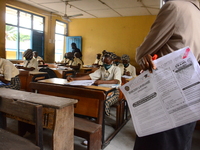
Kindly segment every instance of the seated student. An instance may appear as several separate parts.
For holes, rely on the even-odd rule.
[[[9,88],[13,89],[20,90],[21,86],[20,83],[20,79],[18,75],[19,75],[19,70],[15,67],[13,63],[12,63],[8,60],[1,58],[0,59],[0,88]]]
[[[18,69],[23,69],[29,71],[38,71],[38,61],[37,60],[33,58],[33,53],[31,49],[28,49],[24,52],[23,57],[25,57],[25,60],[23,64],[25,65],[21,66],[17,66]]]
[[[122,63],[121,62],[121,57],[120,56],[116,56],[116,57],[113,62],[114,65],[119,67],[121,71],[121,75],[123,75],[124,71],[124,67]]]
[[[80,53],[76,52],[74,54],[74,58],[72,64],[71,63],[70,68],[72,68],[76,70],[80,70],[78,69],[82,68],[83,64],[84,64],[82,60],[80,58]]]
[[[135,67],[130,64],[130,57],[128,55],[124,54],[124,56],[123,54],[121,58],[124,68],[123,75],[132,76],[132,77],[136,77],[136,71]]]
[[[43,57],[38,56],[38,55],[37,51],[33,51],[33,58],[37,60],[39,65],[44,65],[45,63],[43,59],[41,58]]]
[[[64,59],[60,62],[63,63],[66,65],[71,65],[73,63],[74,57],[72,52],[69,52],[64,54]]]
[[[96,58],[93,64],[94,65],[99,66],[103,65],[102,58],[100,53],[99,52],[96,56]]]
[[[69,60],[67,56],[68,53],[65,53],[64,56],[63,61],[62,59],[61,63],[67,64]]]
[[[119,67],[112,65],[113,61],[116,55],[110,52],[106,52],[103,57],[103,66],[99,68],[99,69],[92,73],[88,75],[80,77],[73,78],[69,77],[67,79],[68,81],[79,80],[97,80],[93,83],[96,85],[103,84],[120,84],[121,86],[121,72]],[[118,101],[119,95],[119,90],[116,89],[111,95],[107,96],[107,100],[105,102],[105,114],[109,116],[110,114],[110,106],[114,104]]]

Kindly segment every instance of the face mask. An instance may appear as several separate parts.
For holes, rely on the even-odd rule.
[[[26,60],[31,60],[31,58],[27,58],[25,57]]]
[[[125,68],[129,66],[129,64],[124,64],[124,66]]]
[[[117,66],[121,63],[119,62],[114,62],[116,65]]]
[[[103,64],[104,67],[107,71],[112,65],[113,64],[107,65],[109,64]]]

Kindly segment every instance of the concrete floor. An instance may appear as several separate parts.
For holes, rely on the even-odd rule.
[[[135,137],[135,132],[133,127],[132,120],[129,120],[127,123],[121,130],[114,138],[110,143],[104,150],[132,150],[134,145]],[[50,150],[52,149],[51,144],[52,143],[51,140],[52,131],[47,129],[45,129],[44,132],[44,150]],[[193,136],[192,150],[200,150],[200,130],[195,130]],[[88,147],[81,144],[82,143],[84,139],[74,136],[74,150],[86,150],[87,148]],[[109,125],[112,125],[112,121],[105,123],[107,124],[106,129],[106,136],[108,136],[110,132],[112,132],[114,129]],[[9,126],[9,128],[14,126],[15,129],[17,129],[17,125],[16,127],[17,122],[14,120],[10,120],[8,124]],[[27,134],[26,137],[27,138],[31,140],[35,139],[34,138],[33,135]],[[112,114],[110,118],[107,119],[113,120],[112,119]]]

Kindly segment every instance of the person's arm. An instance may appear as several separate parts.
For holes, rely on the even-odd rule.
[[[137,48],[136,55],[136,62],[140,65],[143,70],[147,70],[148,68],[151,72],[153,67],[154,69],[155,67],[155,66],[152,61],[151,55],[153,55],[155,54],[165,45],[172,35],[175,29],[175,25],[177,17],[176,18],[177,10],[171,2],[167,2],[161,9],[154,23],[153,24],[149,33],[139,48]]]
[[[1,81],[6,84],[10,82],[10,81],[7,80],[3,77],[5,76],[0,76],[0,81]]]
[[[4,70],[2,74],[4,75],[2,76],[0,76],[0,81],[1,81],[6,84],[10,82],[12,77],[12,71],[11,67],[7,64],[3,64],[3,66]]]

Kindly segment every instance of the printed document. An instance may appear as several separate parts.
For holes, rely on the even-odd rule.
[[[189,47],[184,48],[179,50],[162,57],[154,61],[157,67],[158,68],[151,73],[146,71],[139,75],[139,76],[120,87],[120,89],[126,97],[131,114],[134,127],[138,136],[142,137],[148,135],[164,131],[195,121],[200,120],[200,70],[199,65],[196,59],[192,53]]]

